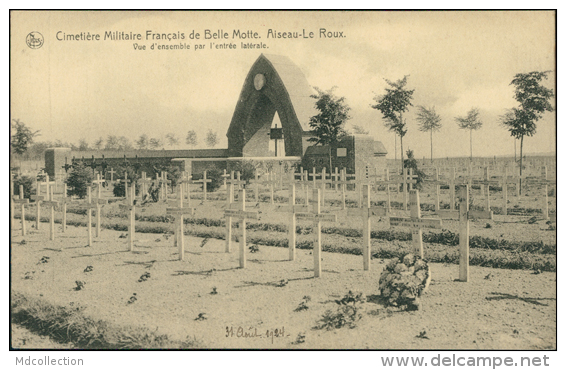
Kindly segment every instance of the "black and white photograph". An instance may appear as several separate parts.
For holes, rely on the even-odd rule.
[[[23,365],[62,365],[62,361],[79,361],[79,353],[65,350],[211,349],[220,350],[424,350],[428,366],[548,366],[548,354],[557,350],[557,10],[284,11],[97,11],[13,10],[9,12],[10,217],[9,250],[10,349]],[[398,359],[379,352],[376,367],[398,366]],[[498,356],[496,351],[512,351],[505,357],[478,360],[478,354]]]

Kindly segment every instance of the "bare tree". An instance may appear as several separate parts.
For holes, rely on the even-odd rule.
[[[102,137],[98,137],[100,138],[96,140],[94,144],[94,148],[97,150],[101,150],[103,147],[104,139]]]
[[[470,162],[473,158],[472,145],[472,133],[474,130],[478,130],[483,126],[483,122],[479,120],[479,108],[472,108],[465,117],[459,116],[454,118],[460,129],[468,129],[470,132]]]
[[[419,131],[426,132],[430,131],[431,153],[431,164],[433,161],[433,131],[439,131],[442,126],[440,123],[441,118],[435,111],[435,107],[431,107],[427,108],[423,106],[418,106],[417,118],[416,118],[419,123]]]

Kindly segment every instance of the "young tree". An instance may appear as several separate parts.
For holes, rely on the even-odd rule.
[[[11,128],[16,131],[11,138],[11,149],[17,154],[21,155],[25,153],[30,145],[32,144],[35,137],[39,135],[39,130],[33,132],[22,122],[18,119],[12,119],[13,123]]]
[[[373,108],[379,110],[382,114],[385,126],[391,131],[400,137],[401,149],[401,154],[402,170],[404,167],[403,142],[403,138],[407,132],[407,128],[406,119],[403,118],[403,113],[407,112],[410,106],[412,106],[411,100],[415,89],[411,90],[406,89],[408,75],[405,75],[403,78],[395,82],[385,79],[385,80],[390,87],[385,89],[386,93],[383,95],[375,95],[374,98],[377,104],[371,106]]]
[[[78,150],[81,151],[86,151],[90,150],[90,148],[88,143],[85,138],[81,138],[79,141]]]
[[[472,130],[478,130],[483,126],[483,122],[479,120],[479,108],[472,108],[465,117],[459,116],[454,118],[460,129],[466,129],[470,130],[470,160],[471,162],[473,157],[472,152]]]
[[[149,143],[149,139],[147,135],[146,134],[142,134],[135,142],[139,150],[144,150],[148,148]]]
[[[102,137],[98,137],[100,138],[96,140],[94,144],[94,148],[97,150],[101,150],[103,147],[104,139]]]
[[[119,148],[119,140],[117,136],[113,135],[108,135],[106,140],[105,149],[106,150],[118,150]]]
[[[550,103],[550,99],[554,97],[553,90],[545,87],[540,84],[543,79],[547,80],[547,75],[550,71],[540,72],[533,71],[529,73],[522,73],[516,74],[510,85],[515,85],[515,93],[514,97],[520,105],[507,111],[500,119],[501,124],[510,132],[511,136],[520,141],[520,177],[522,176],[523,144],[523,140],[525,136],[533,136],[536,132],[536,123],[543,115],[546,111],[551,112],[555,110]],[[520,178],[519,189],[519,194],[521,191],[521,180]]]
[[[315,142],[315,145],[329,145],[337,142],[346,135],[344,128],[345,123],[350,118],[349,114],[350,108],[346,103],[344,97],[336,97],[333,92],[336,86],[326,92],[316,87],[317,93],[310,96],[316,100],[315,107],[320,113],[310,118],[309,123],[315,136],[307,140],[311,142]]]
[[[431,107],[427,108],[423,106],[419,105],[417,108],[418,110],[416,119],[419,123],[419,130],[423,132],[430,131],[431,151],[431,164],[433,161],[433,131],[439,131],[442,126],[440,123],[441,119],[439,115],[435,111],[435,107]]]
[[[189,130],[186,137],[186,143],[189,147],[193,147],[197,145],[197,135],[195,131],[193,130]]]
[[[153,150],[155,150],[159,147],[161,146],[161,141],[159,139],[155,138],[151,138],[149,141],[149,148]]]
[[[167,141],[169,146],[172,147],[174,147],[178,145],[179,144],[179,140],[174,133],[168,133],[166,136]]]
[[[370,132],[359,125],[353,125],[352,129],[353,129],[354,134],[359,134],[368,135],[369,133]]]
[[[213,148],[217,145],[218,141],[217,137],[217,133],[212,131],[210,128],[206,134],[205,143],[208,147]]]

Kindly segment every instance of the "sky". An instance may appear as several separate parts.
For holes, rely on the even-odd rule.
[[[160,12],[11,12],[11,119],[18,119],[41,134],[38,140],[76,142],[84,138],[92,145],[97,138],[110,135],[125,136],[133,142],[142,134],[162,139],[169,133],[176,133],[185,149],[184,140],[188,130],[196,130],[202,148],[205,134],[210,129],[217,132],[220,140],[217,148],[227,147],[226,133],[247,73],[260,53],[285,55],[301,68],[311,86],[326,90],[336,86],[335,95],[344,96],[351,109],[351,119],[345,127],[360,126],[386,146],[389,158],[394,158],[395,136],[384,127],[381,114],[371,107],[375,96],[385,93],[386,79],[397,80],[408,74],[408,88],[415,90],[411,108],[407,114],[408,132],[403,141],[404,148],[413,150],[417,158],[430,157],[430,133],[419,132],[415,114],[418,106],[434,107],[441,117],[443,128],[433,136],[435,157],[470,156],[469,132],[458,128],[453,117],[464,116],[473,106],[479,109],[483,127],[473,133],[473,155],[490,156],[514,155],[514,142],[497,118],[518,103],[513,98],[514,90],[510,83],[515,74],[533,71],[550,71],[545,86],[555,89],[555,13],[541,11],[421,12]],[[538,123],[536,136],[524,139],[525,153],[555,152],[556,120],[554,113],[546,113]],[[279,32],[313,33],[314,38],[284,39],[266,38],[270,29]],[[106,31],[141,34],[142,40],[102,40]],[[32,49],[26,45],[26,37],[32,31],[40,32],[45,39],[42,48]],[[57,40],[63,36],[82,33],[100,34],[101,40]],[[190,50],[150,50],[153,45],[188,44]],[[259,39],[233,38],[234,30],[257,32]],[[157,40],[152,34],[185,34],[184,40]],[[205,31],[228,33],[228,39],[204,39]],[[241,42],[265,43],[266,49],[241,49]],[[210,49],[210,42],[236,44],[236,49]],[[343,34],[341,38],[321,38],[320,28]],[[188,38],[193,31],[200,34],[200,40]],[[137,50],[134,45],[145,46],[147,50]],[[204,45],[204,49],[195,50],[195,44]]]

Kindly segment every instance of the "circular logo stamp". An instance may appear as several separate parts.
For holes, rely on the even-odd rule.
[[[26,43],[30,49],[37,49],[42,47],[44,43],[44,39],[42,34],[36,31],[33,31],[28,34],[26,38]]]

